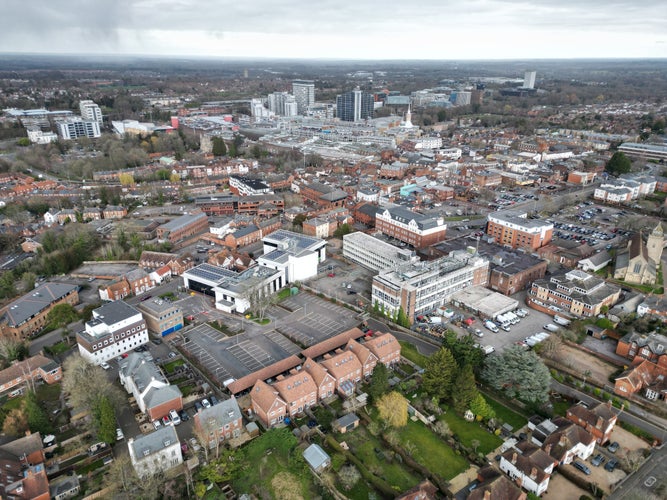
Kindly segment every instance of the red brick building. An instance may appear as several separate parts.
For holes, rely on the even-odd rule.
[[[605,444],[609,439],[616,423],[617,419],[617,415],[611,410],[611,402],[601,403],[589,408],[579,405],[574,405],[566,411],[566,418],[583,428],[596,438],[596,442],[600,445]]]
[[[201,213],[193,214],[186,214],[158,227],[157,230],[157,236],[160,241],[167,241],[173,244],[179,243],[191,237],[208,231],[208,218],[205,213]]]
[[[36,355],[21,361],[15,362],[10,366],[0,372],[0,394],[10,393],[10,397],[14,391],[21,390],[25,387],[30,387],[41,380],[48,384],[58,383],[62,378],[62,370],[60,365],[54,361],[42,355]]]
[[[631,361],[632,365],[639,365],[642,361],[647,360],[664,368],[667,368],[667,336],[655,333],[646,334],[642,334],[635,332],[631,332],[619,339],[616,350],[616,354],[624,357]]]
[[[528,219],[526,213],[494,212],[487,216],[488,223],[486,233],[494,238],[496,242],[501,245],[506,245],[512,248],[522,248],[533,251],[548,244],[551,241],[553,233],[553,224],[544,222],[539,220]]]
[[[390,208],[378,209],[376,216],[376,229],[387,235],[418,249],[430,246],[444,240],[447,227],[442,218],[437,218],[421,215],[399,206]]]

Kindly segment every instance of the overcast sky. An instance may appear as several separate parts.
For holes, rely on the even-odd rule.
[[[378,59],[469,59],[667,57],[667,5],[665,0],[471,0],[229,0],[1,0],[0,5],[0,52],[184,55],[228,57]]]

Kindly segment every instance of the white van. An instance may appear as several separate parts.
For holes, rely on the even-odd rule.
[[[565,318],[558,315],[555,315],[553,319],[554,323],[564,326],[568,326],[571,322],[571,321]]]
[[[545,324],[543,328],[548,331],[553,332],[557,332],[560,330],[559,327],[553,324]]]
[[[495,333],[498,333],[499,330],[496,324],[493,322],[489,320],[487,320],[484,324],[485,327],[491,331]]]
[[[519,323],[520,319],[517,315],[511,312],[509,312],[505,314],[505,317],[508,318],[512,325]]]

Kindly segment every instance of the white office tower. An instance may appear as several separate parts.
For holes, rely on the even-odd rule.
[[[95,122],[102,124],[103,119],[101,110],[99,106],[91,100],[81,100],[80,103],[80,110],[81,116],[84,121]]]
[[[536,71],[526,71],[524,75],[524,81],[523,88],[529,89],[533,89],[535,85],[536,75]]]
[[[302,115],[306,113],[308,107],[315,103],[315,88],[314,81],[310,80],[294,80],[292,86],[292,93],[296,99],[298,114]]]

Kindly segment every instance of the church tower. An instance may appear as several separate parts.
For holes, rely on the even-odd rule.
[[[646,245],[649,258],[653,260],[657,265],[659,264],[664,246],[664,231],[662,225],[662,223],[658,223],[655,229],[649,234]]]

